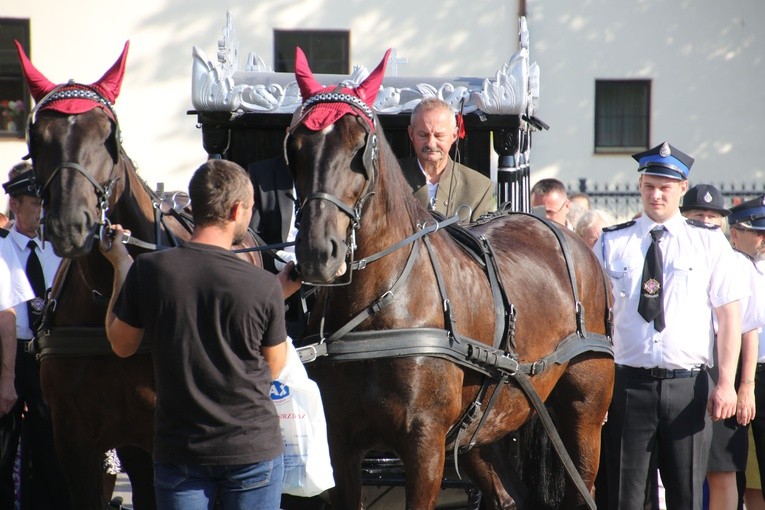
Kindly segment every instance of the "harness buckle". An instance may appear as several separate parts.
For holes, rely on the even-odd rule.
[[[312,345],[304,346],[296,349],[300,360],[302,364],[309,363],[315,361],[318,357],[318,352],[316,348],[317,343]]]
[[[530,375],[535,375],[545,371],[548,365],[546,360],[541,359],[532,363],[530,370]]]
[[[388,300],[393,297],[393,292],[390,290],[388,290],[373,303],[370,308],[372,313],[375,314],[386,305]]]

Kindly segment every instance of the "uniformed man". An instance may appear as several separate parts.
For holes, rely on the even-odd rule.
[[[16,351],[16,317],[14,306],[33,298],[34,296],[9,239],[9,231],[0,227],[0,459],[8,462],[0,464],[0,508],[15,508],[15,494],[12,473],[13,461],[4,453],[12,448],[14,437],[18,444],[18,435],[14,434],[16,422],[15,414],[10,413],[17,401],[17,395],[14,383]],[[17,449],[13,446],[13,453]]]
[[[755,268],[753,285],[758,289],[765,289],[765,194],[731,208],[731,213],[728,219],[732,244],[738,250],[752,258]],[[765,480],[765,328],[761,328],[759,332],[759,347],[757,357],[756,373],[754,379],[756,413],[751,425],[759,471],[760,481]],[[758,303],[757,307],[763,307],[762,303]]]
[[[751,288],[748,300],[742,302],[742,343],[737,382],[737,413],[729,419],[713,422],[713,431],[707,475],[709,490],[709,507],[718,510],[735,510],[743,505],[744,486],[738,487],[736,473],[746,470],[748,446],[748,425],[755,414],[754,382],[759,342],[757,329],[763,325],[764,310],[759,310],[757,299],[757,286],[751,285],[757,281],[753,274],[755,268],[750,257],[740,252],[736,252],[738,263],[737,275]],[[706,184],[698,184],[687,191],[680,208],[683,216],[722,228],[726,217],[731,213],[725,206],[723,196],[716,187]],[[716,366],[710,372],[713,382],[717,381]]]
[[[611,279],[614,297],[614,357],[617,364],[613,398],[604,435],[608,471],[609,507],[615,510],[643,509],[652,456],[657,462],[665,488],[668,509],[700,510],[711,435],[711,420],[727,419],[736,412],[736,394],[734,383],[741,333],[740,299],[748,296],[748,288],[734,276],[733,251],[720,230],[682,217],[679,210],[680,200],[688,188],[687,178],[694,159],[665,142],[650,150],[633,156],[638,162],[639,183],[644,212],[637,220],[605,229],[594,249]],[[711,319],[713,309],[719,320],[717,347],[720,378],[711,391],[707,368],[713,364],[714,332]]]
[[[33,290],[34,298],[15,307],[16,323],[15,387],[19,398],[11,413],[14,419],[5,420],[0,436],[4,436],[3,443],[9,446],[2,451],[2,477],[10,475],[20,433],[25,439],[22,446],[22,508],[47,508],[52,500],[68,509],[69,499],[66,480],[54,450],[50,410],[44,401],[40,384],[39,364],[28,348],[41,318],[45,290],[50,287],[61,259],[54,253],[51,244],[41,242],[39,235],[41,215],[41,202],[37,192],[38,188],[31,165],[25,162],[14,166],[9,173],[10,180],[2,186],[10,197],[9,204],[15,220],[7,236],[25,273],[24,277]]]

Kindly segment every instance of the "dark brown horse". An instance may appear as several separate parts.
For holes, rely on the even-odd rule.
[[[309,367],[320,387],[327,417],[330,448],[336,483],[333,495],[334,509],[361,509],[361,460],[372,449],[393,449],[405,464],[406,509],[433,509],[440,487],[447,452],[454,448],[455,434],[447,434],[478,396],[489,413],[476,433],[480,420],[468,421],[459,447],[469,440],[477,445],[459,457],[460,466],[482,490],[486,508],[529,508],[533,504],[534,481],[526,481],[526,489],[516,482],[517,467],[510,462],[500,440],[523,425],[535,413],[527,397],[510,376],[510,383],[497,385],[496,380],[482,391],[484,374],[456,363],[449,356],[417,354],[396,336],[412,333],[405,328],[455,329],[441,347],[465,336],[491,346],[496,338],[495,322],[505,320],[495,310],[492,288],[483,267],[442,229],[407,243],[406,239],[434,223],[433,217],[416,203],[371,108],[382,79],[385,59],[358,88],[324,87],[314,79],[302,53],[298,51],[296,72],[304,101],[284,145],[301,204],[296,251],[303,281],[329,286],[322,290],[308,329],[327,339],[329,355]],[[561,242],[549,225],[526,214],[503,215],[472,228],[472,233],[489,241],[506,298],[517,310],[514,341],[507,348],[519,365],[530,364],[550,354],[584,324],[607,342],[608,287],[596,257],[570,232],[563,232]],[[601,426],[611,398],[614,364],[606,349],[599,352],[588,350],[572,359],[532,370],[527,379],[557,417],[560,435],[587,488],[591,490],[598,466]],[[567,509],[584,506],[585,500],[569,481],[560,506]],[[337,353],[354,352],[354,342],[363,342],[364,348],[355,350],[361,360]],[[401,355],[362,353],[365,348]],[[355,333],[337,336],[349,323]],[[493,405],[488,405],[497,386],[499,393]],[[583,310],[578,326],[575,309]],[[418,342],[416,334],[403,337]]]
[[[55,307],[47,326],[51,334],[42,336],[41,382],[45,399],[51,408],[57,452],[69,479],[74,509],[103,509],[101,462],[105,451],[117,447],[132,482],[134,507],[138,509],[155,507],[151,458],[155,401],[154,378],[150,354],[144,351],[124,359],[112,354],[103,330],[106,306],[112,291],[113,270],[98,249],[97,240],[110,223],[121,223],[139,242],[128,247],[134,257],[146,249],[169,247],[190,236],[180,214],[160,215],[158,209],[161,201],[138,175],[132,162],[121,146],[119,127],[112,105],[119,92],[128,47],[126,43],[122,56],[98,82],[90,85],[72,84],[56,86],[35,69],[19,46],[20,60],[36,103],[28,128],[28,144],[43,199],[45,238],[64,259],[52,291]],[[259,253],[245,256],[262,267]]]

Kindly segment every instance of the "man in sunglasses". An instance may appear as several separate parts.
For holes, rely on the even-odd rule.
[[[547,178],[539,181],[531,188],[530,201],[533,212],[539,216],[543,216],[548,219],[573,230],[574,226],[567,219],[571,206],[565,186],[561,181],[553,178]]]

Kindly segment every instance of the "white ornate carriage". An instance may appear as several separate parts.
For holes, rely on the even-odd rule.
[[[398,77],[396,70],[401,61],[393,50],[389,59],[387,72],[374,107],[391,145],[399,158],[411,154],[406,130],[411,110],[425,97],[437,97],[449,103],[456,112],[463,111],[467,138],[458,142],[463,163],[493,178],[497,184],[499,203],[508,202],[513,210],[528,211],[531,132],[548,127],[534,116],[539,100],[539,66],[529,62],[529,34],[524,17],[519,22],[519,48],[496,72],[494,77]],[[302,102],[293,73],[274,72],[258,54],[250,52],[244,70],[238,68],[238,44],[235,38],[232,16],[229,12],[217,46],[217,62],[211,61],[199,47],[193,47],[192,102],[203,132],[203,144],[209,155],[234,160],[246,167],[249,162],[274,156],[279,153],[284,132],[294,111]],[[317,74],[317,79],[324,84],[342,83],[355,86],[370,73],[364,66],[356,65],[350,75]]]

